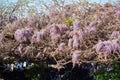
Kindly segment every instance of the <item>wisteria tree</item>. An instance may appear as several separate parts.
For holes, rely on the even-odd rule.
[[[76,64],[80,64],[83,62],[92,62],[95,64],[98,62],[108,63],[112,63],[120,60],[120,4],[119,2],[114,4],[108,3],[103,4],[93,3],[89,3],[89,2],[85,0],[85,1],[80,0],[77,2],[73,1],[75,0],[71,0],[71,4],[66,4],[65,0],[50,0],[50,3],[45,3],[45,1],[41,0],[18,0],[15,4],[5,5],[4,4],[0,6],[0,57],[1,61],[18,61],[23,59],[26,60],[41,61],[46,62],[49,58],[54,59],[54,61],[58,64],[55,64],[56,68],[60,68],[66,64],[66,63],[71,62],[73,63],[73,68]]]

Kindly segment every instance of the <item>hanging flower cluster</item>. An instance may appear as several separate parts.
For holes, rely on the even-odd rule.
[[[120,32],[118,31],[113,31],[110,37],[111,38],[116,38],[120,37]]]
[[[14,34],[14,37],[16,41],[22,43],[23,42],[27,42],[25,41],[29,40],[33,33],[33,29],[31,28],[27,28],[25,29],[17,29]]]
[[[73,51],[72,58],[73,68],[75,65],[76,64],[77,64],[80,56],[79,52],[80,53],[77,49],[76,51]]]
[[[59,38],[60,40],[61,35],[60,30],[58,26],[59,25],[54,24],[52,25],[51,25],[49,30],[51,39],[53,42],[58,42]]]
[[[68,41],[68,47],[72,48],[73,40],[71,37]]]
[[[80,46],[80,42],[79,35],[78,34],[74,34],[73,37],[73,48],[77,48],[77,50]]]
[[[68,44],[69,47],[74,47],[72,48],[78,49],[83,42],[83,41],[85,38],[85,33],[81,30],[83,29],[81,29],[77,30],[75,32],[75,30],[68,34],[73,38],[71,38],[69,39]]]
[[[59,24],[58,27],[60,31],[60,33],[63,33],[68,29],[66,25],[64,24]]]
[[[65,43],[60,43],[60,45],[58,45],[58,49],[59,51],[63,51],[65,48]]]
[[[47,30],[45,29],[43,29],[39,31],[35,31],[34,34],[31,39],[31,43],[38,43],[43,42],[43,39],[46,35],[47,37]]]
[[[81,22],[77,20],[78,21],[74,21],[73,26],[73,30],[77,30],[81,28]]]
[[[114,16],[116,19],[115,20],[119,22],[120,18],[120,4],[116,4],[114,7],[114,14],[115,12]]]
[[[114,40],[110,41],[109,40],[107,41],[99,41],[96,46],[96,53],[102,56],[108,56],[112,54],[114,52],[120,52],[120,42],[119,44],[118,40]]]
[[[97,22],[92,22],[89,24],[90,25],[86,27],[85,32],[87,34],[92,33],[97,31],[96,26]]]

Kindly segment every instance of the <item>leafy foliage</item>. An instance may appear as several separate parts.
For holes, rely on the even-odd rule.
[[[114,70],[108,71],[104,70],[104,68],[103,68],[100,70],[96,72],[94,76],[95,76],[96,80],[119,80],[120,79],[119,74],[120,76],[120,66],[119,68],[120,64],[118,63],[115,63],[111,64],[111,65],[113,69]]]

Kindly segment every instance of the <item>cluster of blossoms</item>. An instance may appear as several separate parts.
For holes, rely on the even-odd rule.
[[[31,28],[27,28],[25,29],[20,29],[16,30],[14,34],[15,40],[21,43],[26,41],[31,39],[29,38],[31,37],[33,33],[33,29]]]
[[[89,34],[97,31],[96,26],[97,22],[93,22],[89,24],[90,25],[86,27],[85,32],[85,33]]]
[[[63,33],[67,30],[67,26],[64,24],[53,24],[49,26],[49,31],[51,39],[53,42],[58,42],[62,35],[62,34],[65,35]]]
[[[65,43],[60,43],[60,45],[58,45],[58,50],[61,51],[65,49]]]
[[[35,31],[33,37],[32,35],[31,43],[37,43],[44,42],[42,41],[43,39],[47,34],[47,33],[46,29],[42,29],[39,31]]]
[[[83,44],[84,40],[88,39],[86,38],[88,37],[92,34],[96,33],[97,32],[97,28],[96,25],[97,27],[97,22],[93,22],[89,24],[89,25],[84,28],[82,27],[84,26],[82,26],[80,21],[75,21],[73,24],[73,29],[70,33],[69,31],[69,36],[71,37],[70,39],[69,37],[68,46],[76,49],[81,48],[79,47]]]
[[[120,37],[120,32],[118,31],[113,31],[110,37],[112,38],[116,38],[115,39]]]
[[[77,48],[77,50],[80,46],[80,43],[81,45],[83,41],[85,36],[82,30],[77,31],[79,32],[73,32],[73,34],[72,38],[69,39],[68,46],[75,48]]]
[[[73,67],[76,66],[74,65],[78,63],[78,58],[79,60],[80,54],[79,55],[80,51],[76,50],[74,51],[73,52],[72,59]]]
[[[112,53],[116,52],[120,52],[120,44],[118,40],[116,39],[117,40],[113,40],[109,41],[111,40],[105,41],[99,41],[96,46],[96,53],[101,56],[108,57],[106,56],[112,55]]]
[[[50,26],[50,31],[49,29],[50,33],[50,36],[52,41],[58,42],[59,38],[60,40],[61,35],[59,27],[56,25],[54,24]]]

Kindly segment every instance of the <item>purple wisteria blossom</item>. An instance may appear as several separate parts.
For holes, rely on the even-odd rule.
[[[78,39],[74,39],[73,42],[73,48],[78,49],[80,45],[80,43]]]
[[[52,33],[50,34],[52,42],[58,42],[59,38],[60,40],[61,35],[60,34],[56,34]]]
[[[78,34],[74,34],[73,37],[73,48],[74,48],[78,49],[80,45],[79,35]]]
[[[80,55],[78,50],[77,50],[73,52],[72,59],[73,67],[74,67],[76,63],[77,63],[80,56]]]
[[[14,37],[16,41],[21,43],[22,42],[27,40],[23,38],[25,38],[22,30],[19,29],[15,31],[14,36]]]
[[[73,30],[77,30],[80,29],[81,25],[81,22],[79,21],[75,21],[73,24]]]
[[[68,42],[68,47],[72,48],[73,44],[73,39],[71,37]]]
[[[85,33],[89,33],[87,34],[94,32],[96,32],[97,28],[96,30],[96,26],[97,22],[93,22],[89,24],[90,25],[85,28]]]
[[[55,34],[60,33],[60,29],[59,29],[58,25],[54,24],[52,24],[49,29],[50,33],[54,33]]]
[[[58,42],[59,38],[60,40],[61,35],[60,28],[59,29],[58,25],[54,24],[50,26],[49,29],[50,35],[52,42]]]
[[[120,42],[119,44],[118,39],[113,40],[111,41],[112,45],[111,43],[113,51],[116,52],[114,51],[119,51],[120,53]]]
[[[86,34],[80,29],[78,32],[80,43],[82,43],[86,36]]]
[[[24,42],[28,40],[30,40],[28,39],[32,36],[33,30],[31,28],[28,28],[24,29],[17,29],[14,34],[14,35],[16,41],[22,43],[20,42]]]
[[[59,25],[58,26],[58,27],[61,33],[63,33],[66,29],[67,31],[67,26],[65,24],[61,24]]]
[[[60,43],[60,45],[58,45],[58,50],[60,50],[61,51],[65,49],[65,43]]]
[[[110,37],[112,38],[116,38],[120,37],[120,32],[118,31],[113,31]]]
[[[120,43],[119,45],[118,40],[111,40],[113,41],[107,40],[109,41],[99,41],[97,45],[96,46],[96,53],[100,55],[105,56],[111,55],[113,51],[115,52],[119,51],[117,52],[120,52]]]
[[[99,41],[96,46],[96,53],[99,53],[100,49],[105,45],[102,41]]]
[[[46,35],[47,37],[47,33],[46,29],[43,29],[39,31],[35,31],[33,37],[32,35],[31,43],[37,43],[42,42],[43,39]]]

